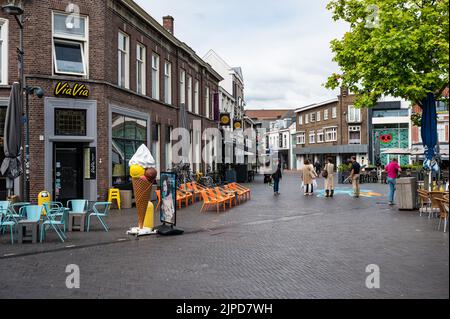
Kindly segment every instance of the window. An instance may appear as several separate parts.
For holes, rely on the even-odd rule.
[[[83,76],[87,76],[88,38],[88,23],[87,18],[82,16],[75,22],[70,17],[68,14],[53,12],[53,48],[54,72],[58,74],[63,74]]]
[[[152,97],[157,100],[161,99],[160,98],[160,59],[158,55],[154,54],[152,56]]]
[[[315,131],[311,131],[309,134],[309,143],[311,144],[315,144],[315,138],[316,134],[315,136]]]
[[[153,124],[155,125],[152,125],[152,134],[151,139],[152,137],[151,149],[151,153],[154,157],[156,163],[156,167],[155,167],[158,173],[158,178],[159,178],[161,166],[161,143],[160,145],[161,137],[160,139],[161,133],[161,125],[157,124]]]
[[[210,116],[210,91],[209,87],[206,87],[205,102],[205,115],[208,119]]]
[[[180,73],[180,104],[184,104],[186,107],[186,72],[183,70],[181,70]]]
[[[137,93],[144,95],[146,94],[146,49],[143,45],[139,44],[137,44],[136,54],[137,82]]]
[[[165,62],[164,73],[164,93],[165,91],[164,99],[165,103],[170,104],[172,104],[172,90],[171,77],[172,79],[171,72],[171,63],[167,62]]]
[[[309,116],[307,113],[305,116],[305,124],[309,124]]]
[[[316,113],[310,113],[310,122],[313,123],[316,121]]]
[[[299,125],[303,125],[303,116],[301,115],[298,117],[298,121]]]
[[[129,37],[123,33],[119,31],[118,38],[118,86],[129,89]]]
[[[374,110],[373,113],[372,117],[375,118],[394,117],[408,117],[409,115],[409,110],[407,109],[400,109],[396,110]]]
[[[289,136],[285,133],[283,136],[283,148],[288,148],[288,142],[287,137]]]
[[[317,143],[323,143],[324,141],[324,132],[325,131],[321,130],[317,132]]]
[[[325,141],[328,142],[336,142],[337,140],[337,128],[335,127],[333,128],[329,128],[325,130]]]
[[[199,88],[199,81],[197,80],[195,81],[194,94],[194,104],[195,110],[194,110],[196,114],[199,114],[199,93],[200,95]]]
[[[327,109],[325,110],[324,111],[324,121],[328,120],[329,118],[329,110]]]
[[[189,112],[192,112],[193,110],[193,97],[192,78],[191,76],[188,76],[187,85],[188,96],[187,97],[187,108]]]
[[[55,109],[55,135],[60,136],[86,136],[87,132],[86,117],[86,110],[60,109]]]
[[[8,36],[9,38],[8,31],[8,20],[2,19],[0,19],[0,85],[7,85],[8,83],[8,60],[9,56],[8,49]]]
[[[447,100],[439,100],[435,102],[437,103],[437,112],[440,113],[448,113],[449,111],[449,101]],[[1,24],[1,20],[0,22]]]
[[[438,132],[438,141],[442,143],[443,142],[448,142],[448,140],[446,136],[446,125],[444,124],[438,124],[437,130]]]
[[[316,118],[317,122],[319,122],[321,121],[321,111],[318,111],[317,114],[317,120]]]
[[[361,126],[349,126],[349,144],[357,144],[357,145],[361,144]]]
[[[297,144],[300,145],[304,145],[306,141],[305,135],[306,136],[305,132],[302,132],[298,134],[297,137]]]
[[[332,110],[332,118],[335,119],[337,118],[337,107],[333,107]]]
[[[147,121],[122,115],[117,113],[112,113],[112,148],[111,152],[112,170],[112,186],[120,186],[124,189],[131,189],[131,178],[128,173],[129,171],[129,162],[132,157],[140,146],[143,144],[147,145],[147,139],[148,125]]]
[[[351,123],[357,123],[361,122],[361,109],[358,109],[351,105],[349,106],[348,107],[348,122]]]

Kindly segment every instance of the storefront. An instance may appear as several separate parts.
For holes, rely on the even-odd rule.
[[[44,175],[45,189],[52,192],[54,200],[64,202],[70,199],[79,198],[84,198],[97,201],[97,100],[86,100],[59,98],[46,98],[44,102],[45,117],[44,134],[39,138],[45,140],[44,152],[45,156],[45,171]]]

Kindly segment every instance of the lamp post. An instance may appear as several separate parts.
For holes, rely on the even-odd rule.
[[[25,111],[25,128],[26,132],[25,139],[25,159],[23,165],[25,174],[23,192],[25,201],[30,202],[30,168],[29,161],[30,157],[29,144],[30,139],[29,118],[29,96],[35,93],[41,99],[44,95],[42,88],[26,86],[26,82],[25,78],[24,69],[24,12],[23,5],[21,0],[8,0],[8,3],[2,7],[3,12],[14,17],[19,27],[19,37],[18,60],[19,82],[23,93],[25,93],[25,107],[22,106]]]

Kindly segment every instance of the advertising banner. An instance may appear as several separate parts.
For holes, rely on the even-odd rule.
[[[175,173],[162,172],[160,179],[161,200],[160,211],[160,222],[171,225],[176,225],[176,207],[177,188],[176,183],[177,177]]]

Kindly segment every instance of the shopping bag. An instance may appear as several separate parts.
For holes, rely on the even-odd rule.
[[[305,190],[303,189],[305,189],[305,185],[303,181],[302,183],[301,185],[301,189]]]
[[[316,179],[314,179],[313,182],[313,187],[315,188],[319,187],[318,186]]]

